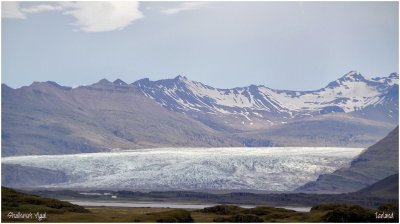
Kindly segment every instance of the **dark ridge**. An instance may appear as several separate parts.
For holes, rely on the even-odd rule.
[[[374,195],[383,197],[387,196],[392,197],[398,197],[399,183],[399,173],[392,175],[385,178],[363,189],[356,192],[356,193]]]
[[[53,81],[48,81],[44,82],[34,82],[29,86],[32,87],[38,87],[47,86],[54,87],[59,89],[68,90],[72,89],[72,87],[62,86],[57,83]]]
[[[120,79],[116,79],[113,83],[117,85],[126,85],[128,84]]]
[[[183,76],[179,75],[175,77],[174,80],[188,80],[186,76]]]
[[[399,172],[399,165],[398,161],[399,153],[399,126],[398,126],[386,136],[375,144],[369,147],[356,158],[351,163],[350,167],[337,170],[333,173],[320,175],[317,180],[308,183],[298,188],[297,191],[306,192],[340,192],[338,193],[352,192],[360,190],[375,183],[385,177],[390,176]]]
[[[399,74],[395,72],[393,74],[392,72],[389,76],[389,78],[399,78]]]
[[[2,88],[5,89],[13,89],[13,88],[4,83],[2,83]]]
[[[341,77],[339,80],[344,81],[354,81],[352,80],[358,81],[362,81],[366,80],[364,76],[361,74],[355,71],[352,71],[348,73]]]
[[[62,89],[67,90],[72,89],[72,87],[64,86],[62,86],[57,83],[53,81],[47,81],[46,83],[52,86]]]
[[[108,80],[106,79],[101,79],[101,80],[94,84],[94,85],[99,84],[105,85],[110,84],[112,83]]]
[[[139,85],[143,83],[145,84],[150,83],[150,79],[148,78],[142,78],[144,79],[140,79],[130,84],[133,85]]]

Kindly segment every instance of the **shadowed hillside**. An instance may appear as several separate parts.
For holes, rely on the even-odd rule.
[[[41,168],[34,167],[30,167],[14,164],[2,164],[1,166],[2,170],[1,175],[1,182],[3,186],[10,187],[18,188],[29,187],[34,187],[40,185],[52,184],[57,183],[66,182],[68,179],[67,175],[62,172]]]
[[[399,129],[397,126],[396,129],[389,133],[386,137],[367,149],[355,159],[351,163],[350,167],[341,169],[329,174],[321,175],[316,181],[308,183],[298,189],[299,191],[312,192],[350,192],[357,191],[389,176],[399,172],[399,164],[398,160],[399,156]]]
[[[166,146],[240,146],[239,142],[227,138],[197,121],[191,119],[184,115],[171,112],[149,99],[138,93],[134,87],[127,85],[123,86],[104,80],[93,85],[75,88],[63,87],[53,82],[39,83],[34,83],[30,86],[17,89],[12,89],[3,84],[2,93],[2,156],[48,154],[63,154],[106,151],[116,148],[126,149],[159,147]]]
[[[355,193],[358,194],[372,196],[381,197],[394,198],[398,198],[399,196],[399,173],[392,175],[381,180]]]

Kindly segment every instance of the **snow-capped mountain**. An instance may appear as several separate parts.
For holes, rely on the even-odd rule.
[[[383,137],[398,124],[399,77],[396,72],[388,76],[369,79],[356,72],[351,72],[316,91],[298,91],[276,90],[260,85],[229,89],[219,89],[179,76],[174,79],[154,81],[143,79],[130,84],[118,79],[113,82],[103,79],[93,85],[79,86],[74,88],[61,86],[54,82],[35,82],[30,85],[15,89],[2,84],[2,144],[2,156],[38,154],[58,154],[88,152],[101,152],[116,148],[125,149],[184,146],[220,147],[243,146],[259,147],[274,146],[308,146],[363,147],[371,145]]]
[[[300,91],[276,90],[260,85],[252,85],[247,87],[228,89],[219,89],[194,81],[189,80],[185,77],[179,76],[173,79],[154,81],[143,79],[133,83],[142,93],[170,110],[192,115],[202,121],[207,123],[222,119],[226,126],[236,126],[241,125],[251,127],[257,127],[284,123],[297,118],[312,117],[323,114],[339,112],[350,113],[356,112],[361,115],[366,115],[363,110],[367,108],[370,114],[377,107],[380,111],[381,119],[394,119],[398,121],[398,99],[398,91],[399,75],[395,72],[386,77],[367,78],[355,71],[351,71],[342,77],[330,83],[326,87],[313,91]]]

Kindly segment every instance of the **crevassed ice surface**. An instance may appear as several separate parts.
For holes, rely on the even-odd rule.
[[[320,174],[329,173],[339,168],[348,166],[350,161],[364,149],[358,148],[299,147],[295,148],[287,147],[277,148],[176,148],[148,149],[119,152],[63,155],[29,156],[10,157],[2,158],[2,163],[11,164],[17,164],[60,171],[64,172],[69,178],[68,182],[44,186],[42,187],[87,188],[122,189],[177,190],[199,190],[203,189],[234,190],[242,189],[253,190],[282,191],[292,190],[308,182],[316,179]]]

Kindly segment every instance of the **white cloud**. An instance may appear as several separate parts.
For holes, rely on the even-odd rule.
[[[139,2],[127,2],[85,2],[63,3],[63,5],[66,9],[62,14],[69,15],[75,17],[77,21],[74,25],[78,26],[79,30],[87,32],[102,32],[107,31],[120,30],[131,24],[134,21],[140,19],[144,17],[142,13],[139,9]]]
[[[195,10],[203,7],[207,5],[209,3],[205,2],[184,2],[179,4],[175,7],[169,8],[161,10],[162,13],[169,14],[175,14],[179,13],[183,11]]]
[[[38,13],[50,11],[56,11],[63,10],[63,7],[59,5],[47,5],[41,4],[43,5],[36,5],[29,7],[23,8],[20,10],[26,13]]]
[[[36,13],[41,13],[51,11],[62,11],[62,14],[75,17],[76,21],[73,25],[77,26],[79,30],[87,32],[103,32],[116,30],[120,30],[131,24],[133,22],[144,17],[142,13],[139,9],[139,2],[129,1],[122,2],[114,1],[108,2],[62,2],[54,4],[43,4],[26,7],[21,8],[17,2],[3,2],[3,9],[2,14],[4,18],[26,18],[26,15]]]
[[[9,18],[20,19],[24,19],[27,17],[20,11],[19,6],[19,2],[2,2],[2,18]]]

